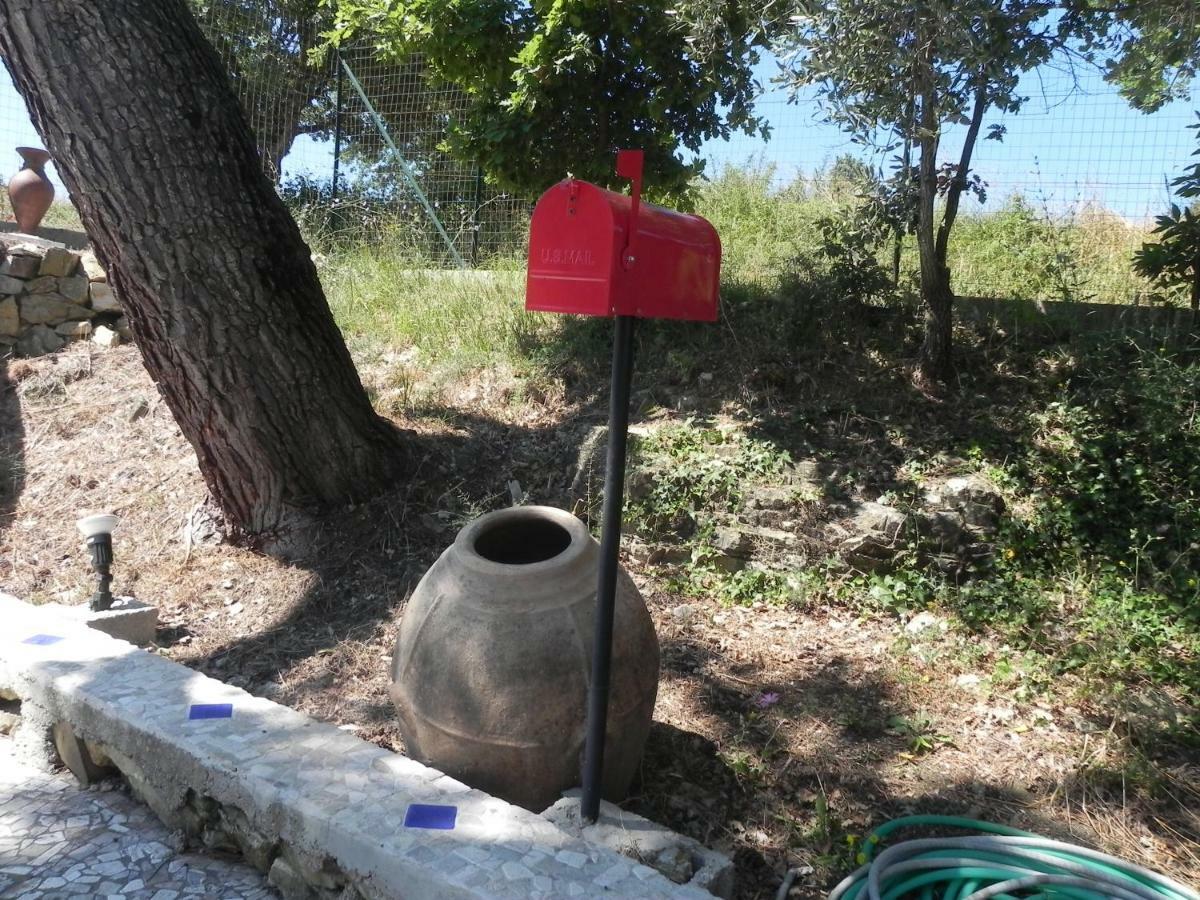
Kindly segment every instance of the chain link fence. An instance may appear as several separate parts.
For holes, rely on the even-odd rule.
[[[448,128],[466,110],[465,92],[432,77],[418,54],[399,61],[384,59],[369,46],[355,45],[317,57],[313,52],[329,24],[327,8],[317,0],[193,0],[198,20],[230,73],[258,143],[264,167],[311,236],[323,245],[347,241],[378,241],[419,258],[447,265],[478,265],[497,254],[512,254],[522,246],[531,204],[491,189],[478,167],[444,152]]]
[[[197,18],[229,73],[259,145],[264,167],[316,246],[374,242],[436,266],[476,265],[522,253],[532,201],[495,190],[475,164],[452,157],[445,149],[448,131],[467,108],[468,98],[460,89],[433,79],[418,55],[399,61],[385,59],[368,46],[354,46],[320,57],[314,54],[331,22],[324,0],[191,0]],[[1032,222],[1047,226],[1066,294],[1076,271],[1089,270],[1086,297],[1113,302],[1136,301],[1144,287],[1132,276],[1127,261],[1171,200],[1168,181],[1188,164],[1196,136],[1189,129],[1200,94],[1171,103],[1148,117],[1132,111],[1096,71],[1040,72],[1029,78],[1029,100],[1018,114],[1007,117],[1005,142],[980,141],[972,168],[988,183],[986,206],[965,206],[959,232],[964,234],[986,216],[1015,215],[1015,227]],[[767,61],[759,72],[767,89],[757,105],[773,127],[770,141],[742,136],[702,148],[709,178],[719,178],[725,166],[769,168],[779,191],[810,181],[843,154],[856,155],[882,170],[890,164],[886,155],[870,156],[822,120],[814,97],[772,88],[773,64]],[[977,254],[953,265],[956,291],[970,296],[1021,295]],[[0,92],[0,132],[14,145],[39,143],[14,89]],[[952,128],[943,143],[943,157],[955,159],[959,137]],[[1021,252],[1020,240],[993,248],[997,256]],[[68,224],[70,208],[64,206],[55,224]],[[1106,270],[1095,262],[1103,254]]]

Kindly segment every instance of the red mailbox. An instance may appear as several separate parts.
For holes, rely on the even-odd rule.
[[[642,151],[623,151],[618,158],[618,174],[634,179],[632,196],[625,196],[576,179],[560,181],[541,196],[532,215],[527,276],[526,309],[597,316],[623,316],[711,321],[717,318],[721,245],[714,227],[703,218],[640,202]]]
[[[721,243],[715,230],[705,219],[641,203],[643,152],[622,150],[617,157],[617,174],[634,182],[629,198],[571,178],[550,188],[537,203],[532,218],[527,276],[526,309],[615,318],[608,446],[593,647],[582,783],[581,818],[592,823],[598,820],[607,717],[631,381],[633,366],[633,334],[636,317],[716,321]]]

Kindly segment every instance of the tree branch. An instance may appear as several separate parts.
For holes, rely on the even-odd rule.
[[[949,235],[957,215],[961,196],[967,185],[967,176],[984,114],[988,106],[986,73],[979,73],[976,77],[975,99],[968,131],[965,137],[958,167],[948,189],[946,203],[941,223],[938,230],[935,252],[939,263],[944,264],[947,256]]]

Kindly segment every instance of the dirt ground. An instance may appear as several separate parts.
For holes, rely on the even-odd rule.
[[[803,868],[792,897],[818,897],[852,865],[856,841],[874,825],[908,812],[942,812],[990,819],[1101,847],[1194,883],[1200,878],[1200,764],[1180,749],[1142,737],[1135,747],[1125,720],[1065,684],[1051,695],[988,679],[989,647],[979,635],[963,635],[936,617],[908,623],[837,608],[726,607],[708,598],[673,594],[662,569],[626,560],[652,611],[662,648],[663,671],[654,727],[632,807],[735,856],[742,898],[771,898],[787,868]],[[403,750],[385,691],[396,620],[413,585],[462,524],[483,511],[509,504],[508,481],[517,479],[534,502],[562,503],[579,441],[604,415],[596,403],[546,397],[512,403],[503,382],[476,381],[455,403],[399,424],[412,430],[420,464],[408,482],[372,504],[333,512],[311,559],[293,565],[223,542],[193,455],[130,347],[104,353],[80,344],[41,360],[0,362],[0,455],[7,457],[12,488],[0,494],[0,589],[32,600],[82,602],[91,590],[85,552],[73,525],[76,517],[103,509],[123,517],[116,539],[115,589],[161,605],[158,653],[341,726],[383,746]]]

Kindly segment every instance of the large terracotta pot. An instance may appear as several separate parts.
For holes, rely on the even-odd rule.
[[[23,168],[10,180],[8,188],[11,206],[20,231],[29,234],[34,233],[48,210],[55,195],[55,189],[44,170],[44,166],[50,159],[50,154],[41,148],[18,147],[17,151],[23,158]]]
[[[403,612],[392,664],[391,695],[409,755],[473,786],[534,811],[542,811],[580,781],[591,658],[595,594],[599,547],[582,522],[569,513],[548,507],[522,507],[487,514],[466,526],[423,578]],[[657,690],[659,651],[652,620],[628,573],[619,573],[603,791],[606,799],[621,800],[635,775],[650,726]]]

